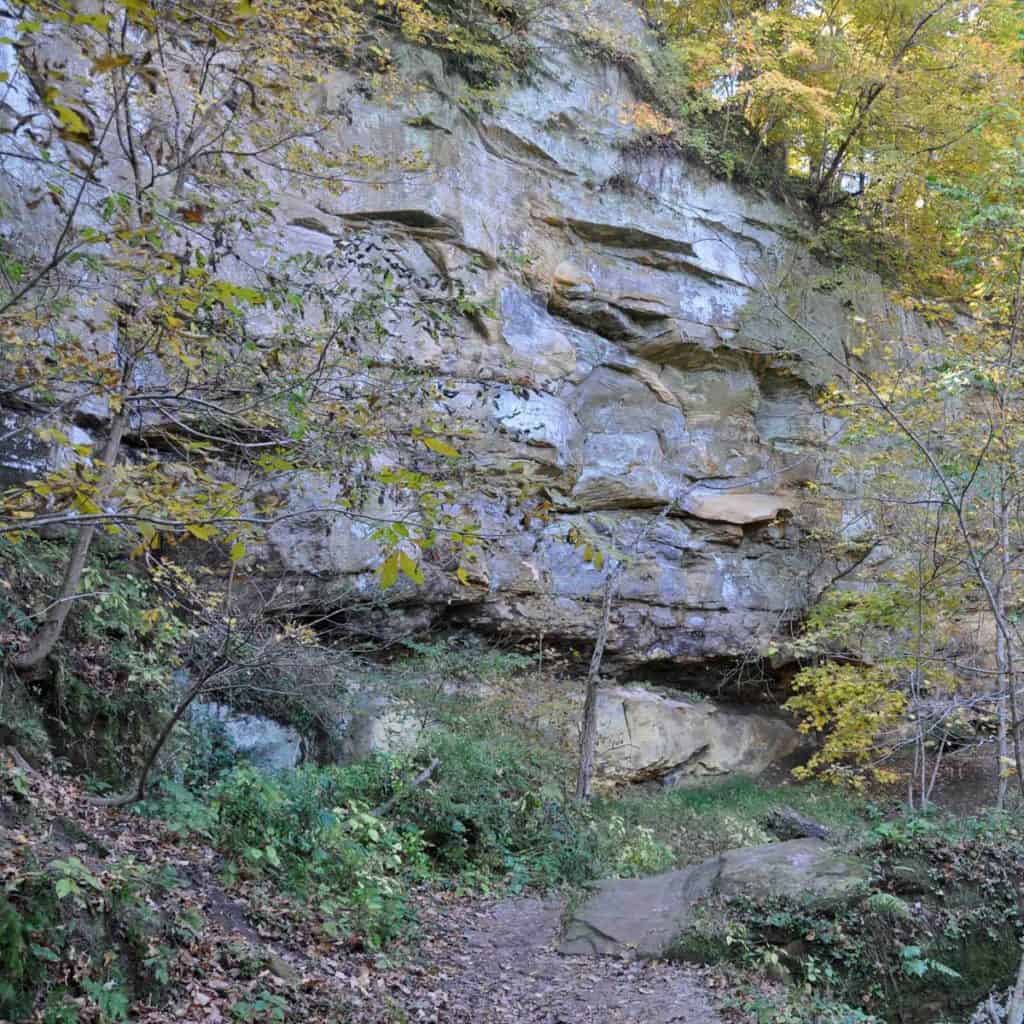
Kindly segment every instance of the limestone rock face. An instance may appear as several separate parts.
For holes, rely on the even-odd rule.
[[[803,899],[819,904],[837,903],[865,888],[871,875],[867,866],[815,839],[804,839],[727,851],[718,857],[687,868],[647,878],[607,880],[599,884],[595,893],[575,912],[566,927],[559,950],[570,955],[596,954],[662,956],[693,925],[704,902],[716,896],[727,898],[742,895],[757,899],[778,896]]]
[[[410,710],[383,698],[369,699],[349,716],[343,727],[339,754],[343,761],[357,761],[375,753],[400,754],[414,749],[424,730],[424,721]]]
[[[270,772],[296,768],[304,760],[304,746],[302,738],[296,730],[263,716],[239,713],[225,705],[214,702],[200,702],[193,706],[192,715],[193,721],[218,722],[223,728],[226,736],[234,751],[257,767]]]
[[[667,785],[684,785],[713,777],[740,774],[755,776],[803,751],[804,737],[784,719],[766,711],[725,709],[706,699],[675,699],[640,688],[612,687],[598,694],[598,732],[595,774],[599,784],[634,783],[656,778]]]
[[[458,414],[477,430],[463,447],[494,485],[463,500],[489,541],[469,587],[455,581],[449,565],[427,563],[425,586],[393,588],[389,614],[399,628],[440,623],[575,646],[594,640],[605,578],[621,553],[630,554],[612,614],[608,663],[629,670],[652,664],[686,674],[764,653],[782,627],[799,618],[832,568],[805,541],[816,514],[805,484],[835,498],[829,452],[836,429],[815,404],[818,390],[836,371],[828,353],[861,346],[864,321],[881,336],[916,335],[926,349],[931,329],[888,300],[877,277],[816,263],[799,212],[762,194],[723,182],[662,147],[645,146],[631,113],[642,99],[625,68],[591,55],[564,25],[538,46],[540,66],[527,82],[512,84],[485,111],[470,106],[466,84],[435,52],[396,44],[395,57],[405,83],[373,95],[364,77],[339,69],[315,87],[308,101],[321,110],[346,110],[343,127],[320,144],[370,155],[397,171],[329,193],[254,165],[273,191],[275,223],[221,272],[244,282],[248,266],[313,252],[346,254],[354,284],[373,252],[385,259],[405,304],[391,311],[378,359],[413,359],[439,384],[439,415]],[[324,616],[346,607],[352,595],[373,596],[380,553],[365,522],[325,514],[283,519],[241,567],[274,584],[273,605]],[[14,161],[19,178],[0,181],[6,243],[48,254],[62,225],[47,197],[46,176],[34,163]],[[334,504],[339,483],[294,475],[274,483],[289,514]],[[471,297],[444,337],[423,331],[413,307],[427,295]],[[647,31],[640,13],[624,0],[598,0],[589,16],[641,40]],[[526,522],[513,497],[523,479],[539,486],[551,510]],[[44,455],[12,449],[0,452],[0,480],[30,463],[45,465]],[[608,554],[598,569],[567,537],[584,534]],[[119,189],[114,156],[95,170],[100,184]],[[32,96],[8,96],[14,115],[32,119]],[[70,161],[63,142],[53,134],[52,163]],[[48,39],[49,56],[61,67],[60,39]],[[86,96],[102,122],[102,96]],[[160,153],[145,156],[160,171]]]

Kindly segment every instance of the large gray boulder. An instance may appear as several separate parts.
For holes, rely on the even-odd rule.
[[[700,864],[649,878],[605,880],[568,921],[559,948],[566,955],[612,954],[658,957],[664,954],[699,921],[702,908],[714,897],[728,898],[742,895],[756,898],[785,897],[823,904],[838,903],[864,889],[871,875],[866,865],[816,839],[802,839],[728,851]]]
[[[296,730],[263,716],[238,712],[226,705],[214,702],[199,702],[192,706],[192,721],[198,723],[217,723],[222,729],[234,752],[257,767],[267,771],[279,771],[296,768],[304,760],[304,746],[302,738]]]
[[[785,770],[804,759],[810,748],[808,740],[775,708],[756,706],[728,706],[696,694],[664,692],[639,685],[602,687],[598,694],[595,782],[602,789],[654,781],[666,786],[684,786],[737,775],[756,777],[771,769]],[[545,731],[573,747],[577,742],[583,695],[569,697],[559,694],[538,706],[534,721]]]

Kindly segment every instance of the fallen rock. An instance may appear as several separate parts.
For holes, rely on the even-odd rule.
[[[756,776],[799,755],[806,739],[778,713],[755,709],[729,710],[707,699],[672,697],[638,687],[613,687],[598,694],[596,780],[611,785],[657,780],[668,786],[685,785],[711,778],[738,774]]]
[[[715,895],[727,898],[742,895],[755,898],[784,896],[824,904],[836,904],[866,887],[869,877],[868,866],[816,839],[802,839],[728,851],[708,861],[676,871],[642,879],[611,879],[600,882],[595,893],[573,914],[564,931],[559,950],[566,955],[635,955],[655,957],[664,955],[697,921],[701,908]]]
[[[804,838],[815,838],[825,840],[830,839],[830,830],[820,823],[800,813],[791,807],[786,806],[773,810],[767,817],[765,824],[768,831],[780,840],[786,840]]]

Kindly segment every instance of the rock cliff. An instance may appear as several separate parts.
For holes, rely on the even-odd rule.
[[[466,312],[445,338],[427,338],[402,310],[391,343],[444,382],[442,409],[476,424],[468,447],[494,483],[466,497],[489,540],[469,586],[435,568],[422,588],[405,582],[390,593],[391,615],[424,627],[450,625],[574,646],[590,644],[599,618],[604,578],[618,555],[628,559],[613,609],[607,656],[619,670],[692,687],[721,684],[745,665],[760,665],[773,640],[798,619],[836,567],[808,537],[818,512],[812,495],[853,498],[851,482],[833,479],[830,456],[839,426],[823,417],[815,398],[836,367],[828,354],[860,345],[865,322],[881,333],[925,330],[887,300],[879,281],[868,273],[823,265],[811,252],[810,233],[794,205],[715,179],[642,125],[643,98],[628,67],[597,54],[570,26],[548,28],[535,73],[478,106],[465,82],[434,52],[398,44],[401,87],[375,93],[353,74],[340,70],[315,87],[315,105],[347,113],[336,146],[371,153],[395,170],[336,194],[280,184],[272,228],[247,260],[283,253],[344,253],[355,267],[365,252],[382,253],[409,302],[458,284]],[[330,613],[352,593],[372,593],[379,556],[365,525],[313,516],[276,525],[250,563],[254,575],[271,580],[278,606]],[[57,223],[38,198],[44,183],[22,167],[20,180],[4,184],[7,240],[46,239]],[[649,32],[639,13],[621,2],[593,6],[590,16],[633,41]],[[292,511],[330,501],[338,486],[312,477],[290,482],[285,496]],[[551,508],[546,516],[525,519],[512,496],[523,480],[541,488]],[[31,472],[54,454],[22,447],[5,453],[7,474]],[[581,557],[574,531],[610,552],[602,567]]]

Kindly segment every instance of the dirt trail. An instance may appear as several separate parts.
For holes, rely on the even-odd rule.
[[[72,856],[102,892],[125,886],[125,879],[150,879],[141,892],[156,942],[170,941],[162,986],[166,998],[153,1003],[147,996],[132,1004],[129,1018],[137,1024],[223,1024],[239,1016],[238,1007],[273,1003],[290,1022],[366,1024],[721,1024],[706,976],[696,967],[604,957],[563,957],[556,950],[563,901],[533,897],[483,898],[424,888],[411,897],[417,924],[407,939],[382,956],[364,948],[360,936],[333,938],[325,935],[317,908],[287,899],[268,878],[239,878],[229,892],[224,889],[221,856],[201,842],[172,833],[158,821],[90,804],[75,782],[53,775],[33,774],[31,796],[16,804],[0,795],[0,879],[35,877],[41,866]],[[137,951],[125,940],[124,923],[100,897],[93,897],[80,909],[101,941],[92,954],[137,957]],[[170,868],[178,881],[155,885],[157,871]],[[133,961],[141,979],[149,977],[149,964]]]
[[[607,957],[564,957],[555,950],[561,913],[561,903],[525,897],[487,903],[469,902],[453,907],[427,924],[428,936],[420,948],[419,968],[444,995],[446,1004],[436,1018],[441,1021],[499,1024],[716,1024],[721,1023],[699,969],[666,963],[624,960]]]

